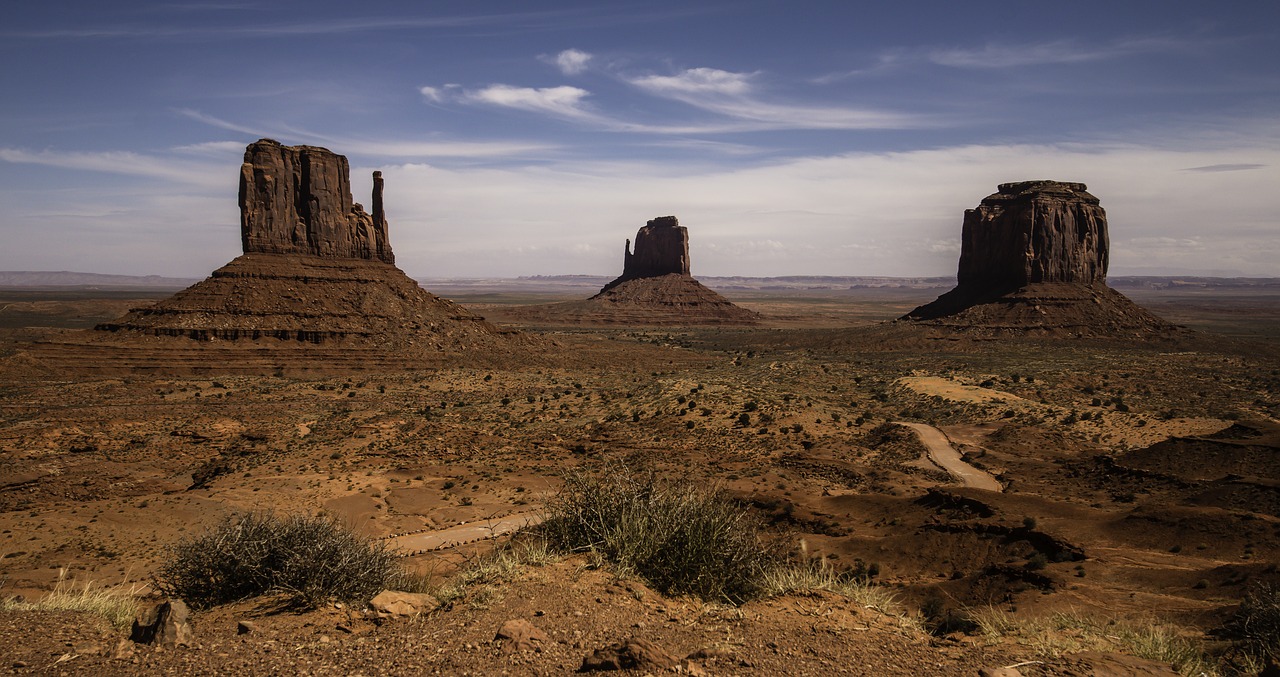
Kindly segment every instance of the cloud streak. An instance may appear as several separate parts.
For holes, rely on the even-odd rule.
[[[1072,64],[1108,60],[1140,54],[1162,53],[1185,48],[1185,42],[1159,37],[1127,38],[1100,45],[1086,45],[1074,40],[1062,40],[1014,45],[988,44],[980,48],[957,48],[930,51],[928,60],[934,64],[958,68],[981,69],[999,69],[1052,64]]]

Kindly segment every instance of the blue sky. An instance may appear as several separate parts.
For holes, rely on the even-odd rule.
[[[402,269],[414,276],[465,277],[619,273],[623,243],[649,218],[675,213],[690,230],[694,275],[947,275],[955,272],[962,215],[1001,182],[1042,178],[1085,182],[1109,212],[1113,274],[1280,275],[1280,2],[1072,2],[571,2],[47,2],[8,6],[0,41],[0,269],[203,276],[240,253],[236,184],[244,146],[261,137],[328,147],[351,158],[355,198],[367,204],[371,171],[384,171],[392,243]]]

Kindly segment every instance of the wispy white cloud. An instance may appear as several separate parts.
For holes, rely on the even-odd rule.
[[[344,154],[400,159],[409,158],[491,158],[512,157],[551,151],[559,147],[555,143],[514,140],[476,141],[393,139],[373,139],[325,134],[284,126],[258,129],[212,116],[190,109],[179,109],[178,114],[220,129],[240,132],[254,138],[268,137],[281,139],[291,143],[308,143],[330,147]],[[216,150],[244,149],[244,142],[216,142],[208,144],[200,144],[174,149],[185,152],[212,152]],[[439,92],[442,99],[457,86],[447,85],[443,89],[425,88]]]
[[[1219,164],[1187,168],[1181,171],[1196,172],[1210,172],[1208,173],[1221,172],[1245,171],[1266,168],[1268,166],[1264,164],[1242,163],[1227,163],[1223,164]]]
[[[547,56],[539,57],[546,61],[553,64],[565,75],[571,76],[580,74],[586,70],[594,55],[583,51],[571,48],[563,51],[553,57]]]
[[[165,181],[204,186],[218,185],[221,176],[220,167],[217,163],[200,164],[126,151],[86,152],[45,150],[36,152],[15,148],[0,148],[0,160],[16,164],[34,164],[69,169],[138,176]]]
[[[758,73],[738,73],[711,68],[700,67],[686,70],[676,75],[667,76],[651,75],[634,78],[630,80],[632,84],[656,94],[677,97],[716,95],[741,97],[751,92],[751,80]]]
[[[462,94],[462,100],[469,102],[486,104],[546,114],[562,118],[578,120],[599,120],[598,116],[584,108],[584,100],[590,93],[586,90],[570,86],[562,86],[543,88],[519,87],[502,84],[496,84],[477,90],[470,90]]]
[[[995,69],[1048,64],[1070,64],[1106,60],[1138,54],[1157,53],[1185,48],[1186,42],[1160,37],[1140,37],[1119,40],[1104,44],[1085,44],[1075,40],[1059,40],[1015,45],[989,44],[979,48],[958,48],[934,50],[929,53],[928,59],[935,64],[960,68]]]
[[[699,109],[727,117],[757,129],[901,129],[937,126],[939,122],[920,115],[853,107],[813,106],[772,102],[761,96],[753,81],[759,73],[739,73],[710,68],[694,68],[669,76],[648,75],[629,79],[631,84],[651,94],[679,101]]]
[[[178,114],[191,119],[220,129],[242,133],[255,136],[262,136],[265,132],[260,129],[256,129],[208,115],[196,110],[187,108],[174,109]]]

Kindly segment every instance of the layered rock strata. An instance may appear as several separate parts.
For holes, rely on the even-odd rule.
[[[1109,250],[1108,223],[1100,201],[1081,183],[1038,180],[1000,184],[997,192],[983,199],[977,208],[965,211],[962,233],[962,246],[956,287],[931,303],[915,309],[902,318],[955,328],[993,330],[1020,333],[1039,331],[1082,336],[1132,334],[1169,331],[1172,327],[1106,285]]]

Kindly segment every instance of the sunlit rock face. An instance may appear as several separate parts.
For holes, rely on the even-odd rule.
[[[241,170],[239,189],[242,244],[244,253],[303,254],[335,258],[359,258],[394,263],[382,206],[382,181],[380,172],[374,173],[373,215],[366,213],[361,205],[352,201],[347,158],[323,148],[311,146],[285,146],[273,140],[263,139],[247,146]]]

